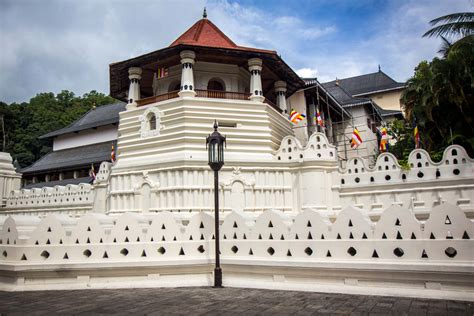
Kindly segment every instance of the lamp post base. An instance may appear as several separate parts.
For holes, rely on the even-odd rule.
[[[222,288],[222,271],[220,267],[216,267],[214,270],[214,288]]]

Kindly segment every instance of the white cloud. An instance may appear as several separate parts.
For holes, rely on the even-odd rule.
[[[301,68],[295,71],[300,77],[305,78],[312,78],[317,77],[318,73],[317,69],[307,68]]]
[[[27,100],[39,92],[51,91],[56,92],[66,89],[82,94],[94,89],[108,93],[108,64],[165,47],[200,18],[206,0],[197,0],[192,2],[180,1],[139,0],[131,2],[126,0],[100,1],[90,0],[68,1],[0,0],[0,40],[2,47],[0,54],[0,99],[9,102]],[[208,13],[211,20],[239,45],[278,50],[284,60],[302,75],[318,76],[319,81],[327,81],[376,71],[379,64],[385,72],[401,82],[411,76],[414,68],[421,60],[434,58],[440,44],[439,39],[424,39],[420,37],[429,26],[428,20],[451,12],[472,10],[468,0],[447,1],[411,0],[399,0],[385,3],[388,7],[370,20],[369,26],[363,35],[353,35],[355,29],[325,22],[321,19],[309,20],[304,18],[306,12],[265,10],[249,5],[243,5],[227,0],[207,0]],[[338,2],[337,6],[348,6],[345,2]]]

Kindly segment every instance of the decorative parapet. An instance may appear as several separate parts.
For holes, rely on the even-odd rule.
[[[474,292],[472,285],[474,256],[473,247],[474,225],[456,205],[443,204],[434,208],[425,224],[418,221],[410,210],[395,206],[383,212],[378,223],[372,223],[363,210],[351,207],[344,209],[332,225],[327,217],[308,210],[293,216],[275,210],[264,212],[255,219],[242,212],[233,212],[225,217],[221,226],[221,250],[225,284],[240,284],[244,278],[255,286],[270,286],[263,281],[268,274],[279,280],[294,280],[303,277],[307,282],[297,283],[301,289],[308,289],[309,280],[342,284],[338,291],[344,291],[344,285],[357,286],[359,277],[364,282],[363,291],[377,292],[393,280],[391,287],[415,288],[432,296],[467,297]],[[195,214],[190,220],[168,212],[147,216],[127,213],[117,217],[90,213],[78,220],[67,216],[51,215],[39,221],[23,220],[21,216],[9,217],[0,229],[0,271],[9,271],[20,264],[22,269],[8,276],[16,280],[0,279],[0,287],[23,288],[35,282],[24,283],[22,274],[42,270],[34,276],[45,287],[53,276],[55,287],[58,283],[58,264],[70,283],[71,276],[77,273],[77,283],[84,279],[84,267],[99,280],[101,276],[107,276],[107,282],[124,278],[130,283],[135,275],[141,280],[150,278],[151,268],[168,275],[172,269],[176,283],[185,284],[191,273],[210,275],[212,261],[214,257],[214,218],[206,213]],[[153,273],[154,286],[169,284],[169,275],[162,279]],[[198,285],[208,285],[207,276]],[[323,274],[325,279],[318,279]]]
[[[76,216],[73,209],[80,210],[80,214],[92,209],[94,198],[94,190],[92,185],[86,183],[82,183],[78,185],[69,184],[65,186],[59,186],[28,189],[14,190],[7,199],[6,208],[3,210],[7,213],[11,211],[18,213],[22,212],[29,213],[52,213],[62,211]],[[105,173],[102,175],[105,177]]]
[[[336,259],[371,260],[376,264],[380,259],[395,260],[413,259],[420,263],[438,260],[445,262],[472,262],[474,255],[472,251],[474,231],[474,225],[457,206],[443,203],[433,209],[429,218],[423,226],[410,210],[394,206],[383,212],[378,223],[372,223],[362,209],[351,207],[345,208],[338,216],[333,224],[324,215],[308,210],[293,216],[274,210],[266,211],[254,220],[242,213],[233,212],[226,216],[222,224],[223,244],[221,252],[229,258],[237,254],[249,259],[260,257],[298,258],[311,261]],[[6,262],[38,263],[87,261],[89,257],[105,261],[111,258],[128,261],[140,259],[141,250],[153,249],[147,257],[160,258],[159,248],[174,243],[180,247],[189,247],[189,241],[206,247],[205,251],[191,250],[190,254],[196,255],[209,251],[209,241],[214,239],[214,218],[206,213],[197,213],[187,221],[167,211],[151,217],[130,213],[126,213],[117,218],[101,214],[90,213],[78,220],[65,215],[50,215],[38,222],[20,245],[18,231],[24,231],[23,225],[31,225],[31,221],[23,221],[21,216],[10,217],[4,222],[0,235],[1,261]],[[125,247],[127,251],[137,253],[136,257],[119,252]],[[444,252],[449,247],[457,252]],[[108,259],[101,256],[108,251]],[[181,258],[179,253],[169,254]],[[43,251],[49,254],[45,258]]]
[[[382,210],[392,205],[396,205],[413,210],[418,219],[426,219],[429,215],[429,209],[444,202],[459,205],[470,218],[474,217],[474,160],[470,158],[462,146],[453,145],[446,148],[441,162],[433,162],[428,153],[422,149],[413,150],[409,156],[407,168],[402,168],[394,155],[390,153],[384,153],[379,156],[373,168],[367,167],[361,158],[353,158],[348,161],[345,168],[340,170],[338,175],[334,179],[333,189],[338,193],[341,206],[353,205],[360,208],[369,209],[369,213],[373,218],[377,218]]]
[[[341,187],[351,187],[365,185],[397,184],[413,182],[420,183],[420,182],[449,180],[466,178],[473,179],[474,175],[473,160],[467,154],[464,148],[458,145],[453,145],[446,148],[443,154],[443,159],[437,163],[432,161],[428,153],[422,149],[417,149],[412,151],[409,156],[408,161],[410,167],[409,170],[402,169],[398,161],[394,155],[390,153],[382,153],[377,159],[375,166],[371,168],[365,165],[363,159],[357,158],[353,158],[348,161],[345,169],[341,169]]]
[[[95,178],[94,184],[101,184],[108,183],[110,177],[111,171],[112,163],[104,161],[104,162],[101,163],[98,171],[96,175],[96,180]]]
[[[286,136],[282,141],[279,150],[275,153],[274,158],[279,161],[292,162],[317,161],[337,161],[337,152],[336,147],[330,144],[325,134],[317,132],[311,135],[306,146],[303,147],[299,141],[295,136]]]

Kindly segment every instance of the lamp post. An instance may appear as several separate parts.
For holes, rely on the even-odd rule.
[[[221,135],[218,131],[218,125],[216,120],[214,123],[214,132],[206,138],[206,146],[208,150],[208,164],[214,172],[214,182],[215,204],[215,258],[214,281],[214,288],[222,287],[222,271],[220,266],[219,231],[219,205],[218,182],[218,172],[224,164],[224,148],[226,141],[226,137]]]

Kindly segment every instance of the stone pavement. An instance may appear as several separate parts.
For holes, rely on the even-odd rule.
[[[21,314],[122,314],[187,315],[318,315],[323,314],[358,315],[473,315],[474,307],[472,302],[373,296],[316,293],[306,292],[227,288],[217,289],[200,287],[194,288],[121,289],[102,290],[15,292],[0,292],[0,315]]]

